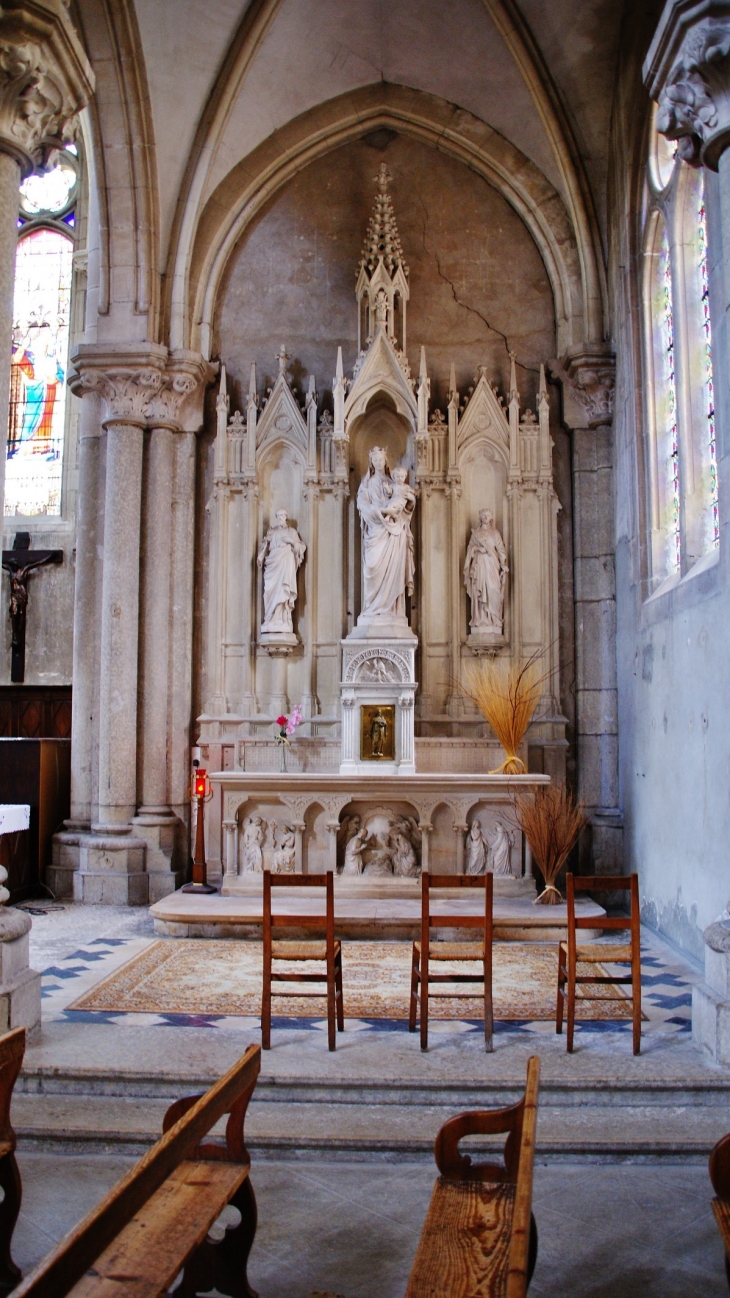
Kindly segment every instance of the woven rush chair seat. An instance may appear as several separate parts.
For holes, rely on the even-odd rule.
[[[578,963],[604,962],[610,963],[630,961],[632,957],[631,945],[602,944],[576,945],[576,958]],[[561,941],[560,947],[566,954],[568,949],[568,941]]]
[[[428,1049],[428,1006],[429,996],[452,1000],[483,998],[485,1050],[493,1050],[492,948],[493,928],[493,875],[489,872],[481,876],[431,874],[425,870],[422,874],[421,938],[413,942],[409,1018],[409,1032],[415,1032],[417,1019],[420,1011],[420,1042],[422,1051]],[[433,889],[480,888],[484,893],[484,909],[482,914],[439,915],[431,913],[431,894]],[[480,930],[478,942],[431,941],[432,928],[443,929],[464,928]],[[481,962],[481,971],[430,973],[430,966],[431,962]],[[433,983],[450,983],[454,989],[448,993],[430,990]],[[460,984],[481,984],[482,992],[461,992]]]
[[[327,960],[327,948],[326,941],[302,941],[276,940],[272,943],[272,958],[283,960]],[[335,956],[341,952],[341,944],[339,940],[335,940],[334,946]]]
[[[622,876],[595,876],[575,877],[570,871],[566,876],[568,940],[558,943],[558,975],[556,1021],[556,1032],[561,1035],[564,1010],[567,1016],[567,1051],[573,1051],[576,1002],[592,999],[611,1000],[625,999],[621,994],[613,995],[604,988],[631,985],[633,1053],[639,1055],[641,1040],[641,992],[640,923],[638,875]],[[575,901],[576,891],[630,892],[630,915],[576,916]],[[605,932],[630,931],[629,943],[613,942],[579,944],[577,936],[580,929],[599,929]],[[625,974],[592,973],[579,972],[579,966],[609,964],[629,962],[631,967]],[[600,994],[587,989],[597,986],[603,987]]]
[[[484,945],[481,941],[476,943],[460,942],[438,942],[430,943],[429,950],[430,960],[482,960],[484,953]],[[413,945],[419,953],[423,947],[418,939]]]
[[[262,1047],[269,1050],[271,1043],[272,998],[292,996],[286,985],[295,982],[309,984],[308,995],[325,997],[327,1006],[328,1046],[332,1052],[336,1047],[336,1031],[344,1031],[344,1017],[342,987],[342,946],[334,935],[334,900],[333,875],[331,871],[321,874],[274,874],[265,869],[263,880],[263,979],[261,1021]],[[319,888],[325,891],[325,914],[272,913],[272,889],[277,888]],[[294,939],[274,938],[273,930],[302,929],[325,930],[325,939]],[[315,971],[299,972],[276,969],[276,962],[325,962],[326,972]],[[311,984],[325,984],[325,990],[317,990]],[[273,990],[273,983],[279,984],[277,991]]]

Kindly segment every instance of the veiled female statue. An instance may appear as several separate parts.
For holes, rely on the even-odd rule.
[[[471,602],[471,614],[470,627],[473,632],[489,632],[501,635],[503,630],[503,612],[505,583],[508,570],[506,552],[501,535],[494,523],[494,516],[489,509],[479,511],[479,526],[473,529],[467,550],[464,568],[464,583]]]
[[[297,571],[303,560],[306,548],[297,531],[288,525],[286,510],[280,509],[275,512],[275,523],[266,533],[257,558],[257,565],[264,568],[264,621],[261,628],[263,634],[293,636],[292,613],[297,599]]]
[[[359,622],[380,619],[406,618],[405,596],[413,591],[414,569],[413,539],[410,526],[415,504],[415,493],[407,484],[405,470],[396,470],[395,480],[391,475],[384,448],[373,447],[369,456],[369,468],[359,487],[357,500],[362,532],[362,607]]]

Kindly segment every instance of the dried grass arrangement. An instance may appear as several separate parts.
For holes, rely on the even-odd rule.
[[[531,721],[540,696],[542,683],[545,677],[537,674],[536,655],[521,664],[509,664],[485,658],[469,666],[466,673],[466,684],[460,685],[465,694],[475,702],[494,732],[505,752],[505,761],[489,774],[524,774],[527,768],[517,752]]]
[[[549,905],[562,903],[563,898],[556,885],[558,875],[587,821],[584,807],[562,783],[539,786],[533,795],[518,795],[514,801],[516,817],[545,880],[545,889],[536,899],[536,903]]]

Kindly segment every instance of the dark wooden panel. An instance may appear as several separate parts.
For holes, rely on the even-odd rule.
[[[11,903],[36,893],[51,858],[51,838],[70,814],[70,739],[0,737],[0,802],[30,805],[30,828],[18,836],[20,842],[14,847],[6,847],[12,859],[3,862],[10,873]]]
[[[0,686],[0,737],[33,738],[50,738],[69,739],[71,734],[71,686],[51,686],[9,685]]]

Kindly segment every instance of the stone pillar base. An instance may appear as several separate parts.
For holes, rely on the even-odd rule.
[[[703,935],[705,944],[705,983],[694,986],[692,992],[692,1036],[694,1044],[719,1064],[730,1065],[730,920],[720,920],[708,926]]]
[[[32,1042],[40,1037],[41,1015],[41,974],[29,967],[29,934],[32,924],[30,916],[17,910],[0,908],[0,1034],[19,1027],[25,1027],[27,1041]]]
[[[146,871],[146,840],[129,834],[111,835],[61,832],[53,837],[52,864],[46,871],[46,883],[57,898],[89,904],[147,905],[150,899],[150,878]]]
[[[147,875],[149,879],[149,903],[153,904],[176,890],[184,882],[183,845],[185,826],[176,815],[154,815],[141,812],[132,822],[136,837],[146,842],[145,862]]]

